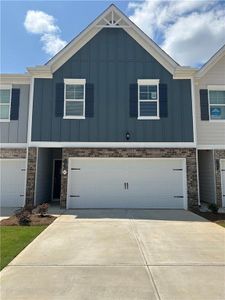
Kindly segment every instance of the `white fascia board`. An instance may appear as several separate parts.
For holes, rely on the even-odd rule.
[[[195,75],[198,70],[199,69],[187,67],[180,67],[180,66],[176,68],[173,75],[173,79],[192,79],[194,75]]]
[[[0,83],[1,85],[14,84],[30,84],[30,75],[28,74],[0,74]]]
[[[28,67],[27,70],[31,76],[31,77],[36,78],[44,78],[51,79],[53,77],[52,74],[51,68],[47,66],[38,66],[34,67]]]
[[[192,142],[185,142],[181,143],[177,142],[172,143],[144,142],[42,142],[36,141],[34,142],[30,142],[29,145],[30,147],[34,147],[65,148],[196,148],[196,144]]]
[[[200,78],[204,76],[212,67],[224,57],[225,53],[225,45],[217,51],[202,67],[196,74],[196,78]]]
[[[225,150],[225,145],[197,145],[197,149],[200,150]]]
[[[15,148],[13,149],[18,148],[27,148],[27,143],[0,143],[0,148],[4,149]]]
[[[83,31],[64,48],[54,57],[45,65],[48,67],[54,72],[61,66],[78,51],[92,38],[102,29],[96,25],[108,14],[113,11],[123,19],[129,26],[122,28],[133,38],[148,52],[161,64],[172,74],[178,65],[174,60],[155,43],[142,31],[126,16],[116,7],[112,5],[104,12]]]

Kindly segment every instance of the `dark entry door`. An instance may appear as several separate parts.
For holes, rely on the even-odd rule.
[[[60,199],[61,185],[61,178],[62,164],[62,160],[55,160],[54,163],[54,169],[53,186],[53,199]]]

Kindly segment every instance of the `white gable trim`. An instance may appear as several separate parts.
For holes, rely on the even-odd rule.
[[[208,61],[207,63],[203,65],[201,69],[196,73],[196,78],[200,78],[204,76],[211,68],[225,56],[225,45],[217,51]]]
[[[78,51],[92,38],[104,27],[111,27],[104,24],[100,26],[102,20],[106,21],[107,16],[111,13],[115,14],[119,17],[119,21],[121,25],[117,26],[110,26],[116,28],[121,27],[133,38],[148,52],[161,64],[172,74],[173,74],[178,64],[144,33],[126,16],[116,7],[112,5],[107,9],[93,22],[83,31],[64,48],[49,61],[46,65],[51,71],[53,73],[60,67]]]

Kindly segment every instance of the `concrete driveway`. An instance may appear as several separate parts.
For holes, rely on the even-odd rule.
[[[139,299],[165,299],[172,300],[176,299],[217,300],[225,299],[225,231],[222,227],[206,221],[198,216],[186,211],[140,210],[81,210],[77,211],[67,211],[62,215],[42,233],[1,272],[1,300],[30,299],[34,300],[61,299],[65,300],[70,299],[92,299]]]

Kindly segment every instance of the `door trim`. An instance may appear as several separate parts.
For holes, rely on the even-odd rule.
[[[55,162],[58,161],[62,161],[62,159],[53,159],[52,174],[52,181],[51,196],[51,200],[54,201],[52,202],[57,201],[61,199],[55,199],[53,198],[54,190],[54,178],[55,166]]]
[[[183,192],[184,196],[183,200],[184,208],[186,211],[188,209],[188,205],[187,188],[187,171],[186,158],[179,158],[181,157],[175,158],[156,158],[136,157],[130,158],[126,157],[69,157],[68,159],[67,186],[66,205],[66,209],[68,209],[70,185],[70,177],[71,171],[70,173],[71,165],[72,161],[75,160],[104,160],[102,159],[109,160],[178,160],[182,161],[183,173]]]
[[[225,188],[223,184],[223,178],[224,176],[224,181],[225,179],[225,174],[223,175],[222,172],[222,163],[224,163],[225,165],[225,159],[220,159],[220,171],[221,177],[220,175],[221,179],[221,188],[222,204],[223,209],[225,206],[225,197],[222,196],[225,195]]]

